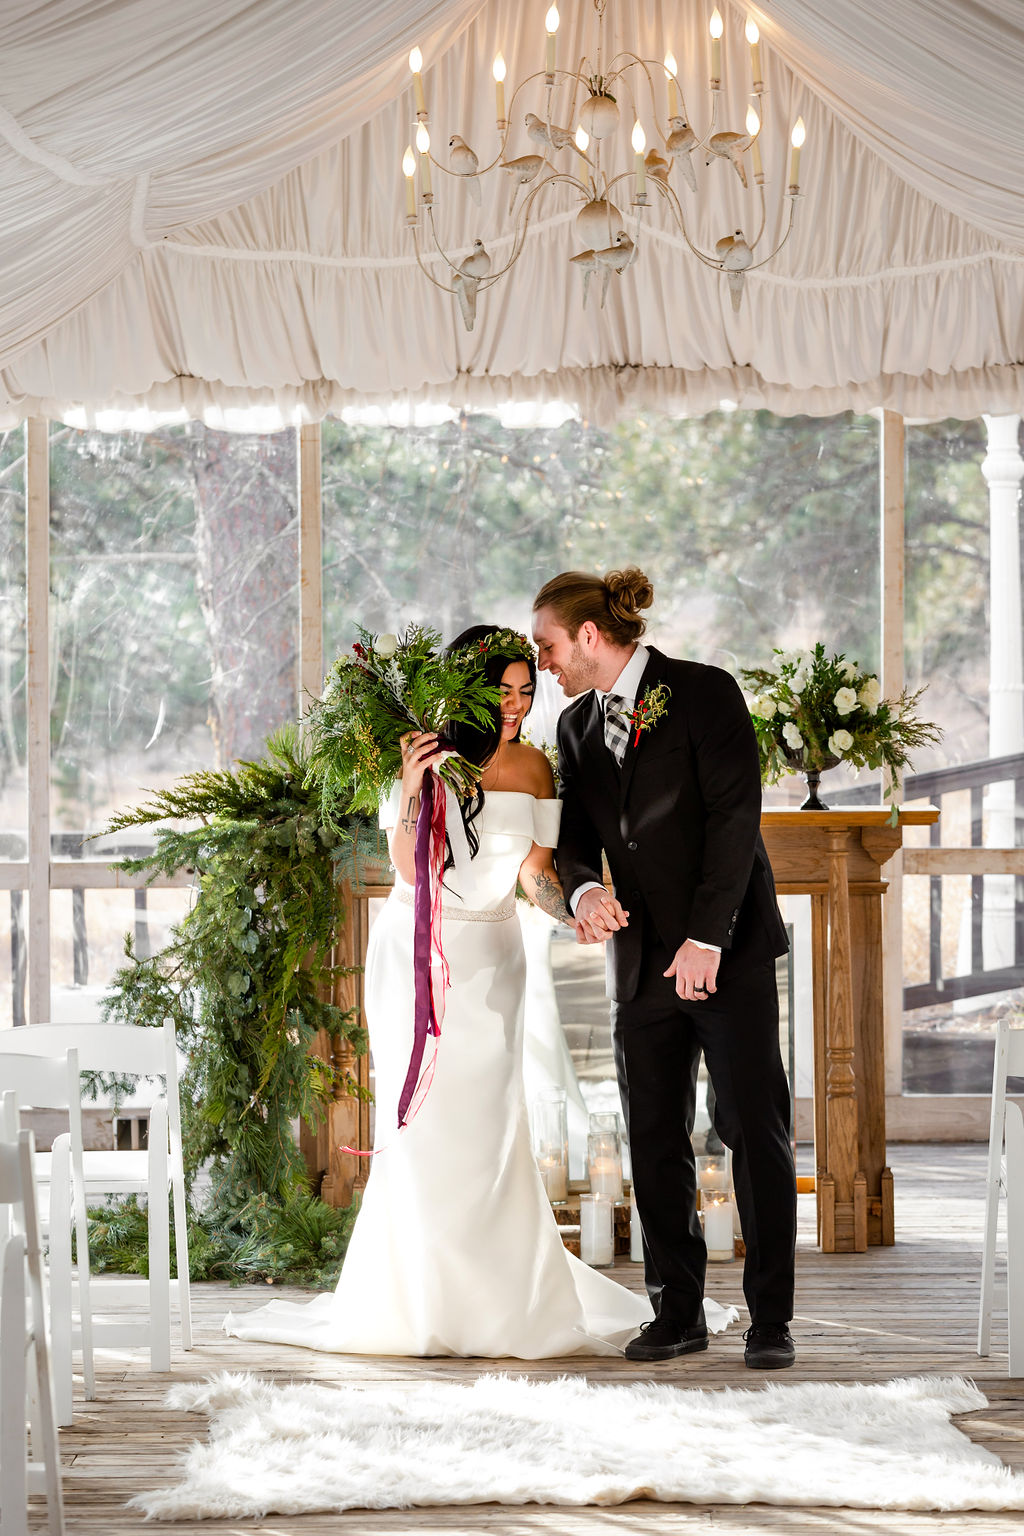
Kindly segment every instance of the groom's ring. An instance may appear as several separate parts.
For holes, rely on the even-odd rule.
[[[708,990],[706,986],[698,986],[694,985],[694,994],[700,994],[707,995]]]

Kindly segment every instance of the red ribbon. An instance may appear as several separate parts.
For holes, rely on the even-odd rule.
[[[442,879],[445,855],[446,798],[443,784],[429,771],[424,775],[415,838],[414,938],[413,957],[415,987],[413,1044],[408,1070],[398,1104],[398,1126],[404,1127],[421,1106],[432,1079],[436,1053],[424,1071],[423,1061],[428,1035],[439,1039],[444,1010],[444,1000],[450,977],[441,942]]]
[[[413,954],[414,980],[414,1033],[410,1061],[398,1105],[398,1127],[400,1131],[413,1119],[427,1096],[434,1074],[446,992],[451,980],[441,941],[442,885],[446,847],[446,797],[443,783],[428,770],[423,778],[415,839],[414,935]],[[423,1062],[428,1036],[435,1039],[434,1051],[424,1068]],[[343,1145],[342,1152],[358,1156],[372,1156],[376,1154]]]

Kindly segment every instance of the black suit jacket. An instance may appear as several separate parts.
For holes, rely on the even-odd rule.
[[[556,861],[567,902],[586,881],[602,881],[602,849],[606,855],[617,897],[631,914],[628,928],[615,933],[607,948],[608,995],[627,1002],[638,989],[645,912],[662,943],[672,954],[688,937],[721,947],[723,977],[734,967],[770,959],[788,948],[768,858],[760,834],[761,791],[757,744],[749,714],[736,681],[722,669],[670,658],[652,647],[638,695],[661,682],[671,690],[665,715],[634,742],[632,732],[620,770],[604,742],[602,709],[593,691],[571,702],[558,721],[558,752],[562,817]]]

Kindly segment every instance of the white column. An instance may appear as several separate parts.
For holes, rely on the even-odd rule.
[[[881,584],[881,685],[884,697],[898,696],[904,687],[905,485],[905,424],[901,413],[882,411],[880,428]],[[884,867],[888,886],[882,909],[884,1053],[886,1095],[902,1094],[903,1020],[903,894],[902,849]],[[898,805],[902,798],[899,779],[892,780],[893,799]]]
[[[989,756],[998,757],[1024,751],[1024,654],[1022,650],[1019,502],[1024,463],[1019,450],[1019,415],[985,416],[989,447],[981,468],[989,487],[990,519]],[[1011,965],[1014,960],[1014,877],[989,875],[985,879],[984,959],[987,968]],[[1015,818],[1014,785],[1008,783],[990,786],[986,796],[986,846],[1014,847]]]
[[[49,497],[48,422],[42,418],[30,418],[26,424],[26,477],[27,499],[26,538],[27,613],[27,775],[29,928],[28,932],[28,1023],[48,1022],[51,1016],[50,969],[50,796],[49,591]]]

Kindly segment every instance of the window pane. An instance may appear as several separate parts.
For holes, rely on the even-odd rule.
[[[986,425],[979,419],[907,427],[905,671],[910,688],[926,687],[919,712],[941,725],[942,739],[915,759],[915,770],[942,772],[926,798],[939,805],[938,839],[945,846],[1014,845],[1014,784],[984,784],[984,762],[989,757],[990,555],[989,497],[981,466],[987,450]],[[987,984],[983,972],[1015,964],[1014,877],[917,876],[904,881],[904,974],[914,1005],[904,1012],[904,1090],[912,1093],[984,1093],[990,1086],[995,1019],[1005,1003],[1006,989]],[[928,847],[930,828],[907,829],[907,846]],[[958,765],[983,765],[977,783],[958,773]],[[1019,569],[1019,549],[1011,557]]]
[[[82,842],[117,812],[190,772],[260,755],[267,734],[297,716],[298,586],[295,436],[290,432],[269,436],[220,433],[192,424],[149,433],[104,434],[54,425],[51,430],[51,634],[52,846],[55,859],[110,862],[116,855],[153,846],[152,832],[134,831],[98,843]],[[52,894],[53,1004],[57,1018],[94,1014],[100,993],[120,961],[124,931],[134,929],[158,946],[171,919],[186,909],[183,891],[135,893],[90,888],[87,866],[77,893],[62,889]]]
[[[55,425],[51,436],[51,478],[53,829],[65,836],[58,852],[73,853],[75,835],[100,828],[112,812],[185,772],[258,754],[268,732],[295,716],[297,695],[297,537],[294,434],[262,436],[216,433],[194,424],[147,434],[82,432]]]
[[[26,705],[26,660],[27,656],[25,534],[25,432],[21,427],[0,434],[0,862],[23,861],[27,856]],[[0,889],[0,1025],[24,1018],[25,988],[24,927],[28,904],[21,891]]]

